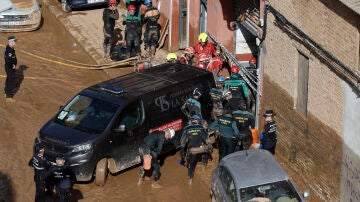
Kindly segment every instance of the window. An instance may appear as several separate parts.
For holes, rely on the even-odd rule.
[[[121,126],[122,124],[124,125],[128,128],[132,128],[134,126],[139,125],[142,120],[143,114],[142,105],[139,103],[141,102],[136,102],[136,103],[129,106],[125,108],[125,111],[123,112],[121,117],[122,117],[120,124]]]
[[[306,116],[307,114],[307,109],[308,93],[308,89],[309,69],[309,58],[300,52],[299,51],[298,70],[298,77],[297,94],[297,98],[296,107],[300,112]]]
[[[237,201],[237,194],[236,190],[235,183],[230,173],[225,167],[221,166],[220,166],[219,170],[219,174],[220,180],[228,198],[232,200],[230,201]]]

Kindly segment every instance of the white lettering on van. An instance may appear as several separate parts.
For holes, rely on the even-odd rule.
[[[168,110],[170,106],[169,102],[165,100],[165,96],[161,96],[156,98],[155,99],[155,103],[157,107],[158,105],[161,109],[161,112],[163,112]]]

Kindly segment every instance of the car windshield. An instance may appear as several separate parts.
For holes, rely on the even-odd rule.
[[[80,130],[89,133],[100,133],[105,130],[105,129],[113,117],[117,110],[118,106],[111,103],[106,102],[102,100],[97,99],[81,95],[77,95],[58,113],[55,119],[55,122],[65,126]]]
[[[241,201],[245,201],[246,202],[251,201],[266,200],[274,202],[300,202],[301,200],[300,196],[297,193],[295,189],[289,182],[290,181],[278,181],[280,182],[276,182],[268,184],[261,185],[240,189],[240,195]]]

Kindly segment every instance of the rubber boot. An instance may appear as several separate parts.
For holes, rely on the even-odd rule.
[[[143,177],[139,177],[137,184],[139,186],[143,183],[144,179]]]
[[[189,185],[193,185],[192,184],[193,179],[191,178],[189,178],[188,183]]]
[[[152,188],[162,188],[162,187],[159,183],[159,181],[155,181],[151,184]]]

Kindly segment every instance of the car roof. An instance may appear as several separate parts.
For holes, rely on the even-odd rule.
[[[212,73],[189,65],[183,64],[166,63],[166,64],[161,65],[144,70],[139,72],[135,72],[122,76],[109,80],[103,82],[92,86],[87,89],[104,93],[108,93],[114,96],[122,97],[126,94],[130,95],[130,97],[137,96],[153,92],[159,89],[168,87],[172,84],[176,84],[185,81],[190,80],[197,79],[202,76],[208,74]]]
[[[245,150],[243,151],[235,152],[225,157],[221,160],[220,165],[227,167],[234,179],[236,184],[240,188],[248,187],[270,183],[289,179],[288,175],[281,166],[276,160],[271,153],[265,150]]]

